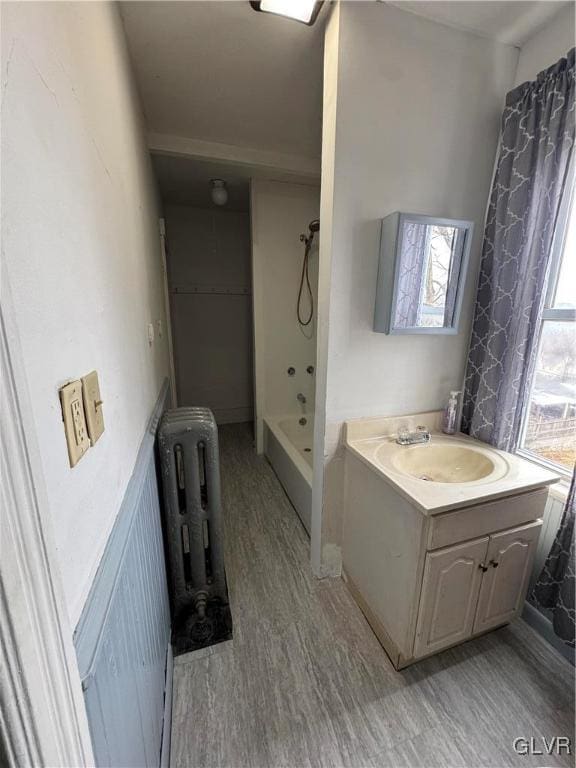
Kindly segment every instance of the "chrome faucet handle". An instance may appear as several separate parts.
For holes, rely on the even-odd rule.
[[[396,442],[401,445],[411,445],[431,442],[431,435],[429,429],[424,426],[417,426],[414,431],[410,431],[406,426],[398,427]]]
[[[417,429],[418,432],[421,433],[423,439],[426,443],[431,441],[432,436],[430,431],[427,427],[423,426],[418,426]]]

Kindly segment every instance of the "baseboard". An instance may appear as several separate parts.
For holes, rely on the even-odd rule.
[[[160,768],[169,768],[170,762],[171,740],[172,710],[172,694],[174,662],[172,650],[172,647],[169,643],[167,654],[166,666],[164,709],[161,755],[160,764]]]
[[[530,626],[544,639],[567,660],[575,667],[575,650],[562,641],[555,633],[553,627],[552,622],[545,616],[532,604],[526,600],[522,614],[522,619]]]
[[[220,425],[253,421],[253,407],[249,406],[240,407],[212,409],[216,422]]]

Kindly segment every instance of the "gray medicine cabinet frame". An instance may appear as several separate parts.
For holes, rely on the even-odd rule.
[[[379,257],[373,331],[393,335],[412,335],[416,334],[437,335],[454,335],[458,333],[470,253],[475,223],[469,220],[462,220],[417,214],[394,212],[382,219],[381,226],[380,252]],[[430,225],[456,227],[463,230],[464,241],[451,327],[427,327],[393,328],[392,317],[396,301],[400,262],[398,255],[403,222],[407,220]]]

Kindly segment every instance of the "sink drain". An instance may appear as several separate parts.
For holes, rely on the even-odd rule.
[[[426,475],[422,475],[418,478],[425,481],[432,481],[432,478]]]

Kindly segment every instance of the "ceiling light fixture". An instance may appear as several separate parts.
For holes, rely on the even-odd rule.
[[[267,13],[283,16],[303,23],[311,26],[316,19],[323,4],[323,1],[313,0],[250,0],[250,4],[254,10]]]
[[[213,179],[210,181],[211,187],[211,195],[213,202],[217,205],[221,206],[226,204],[228,199],[228,193],[226,187],[226,182],[221,179]]]

